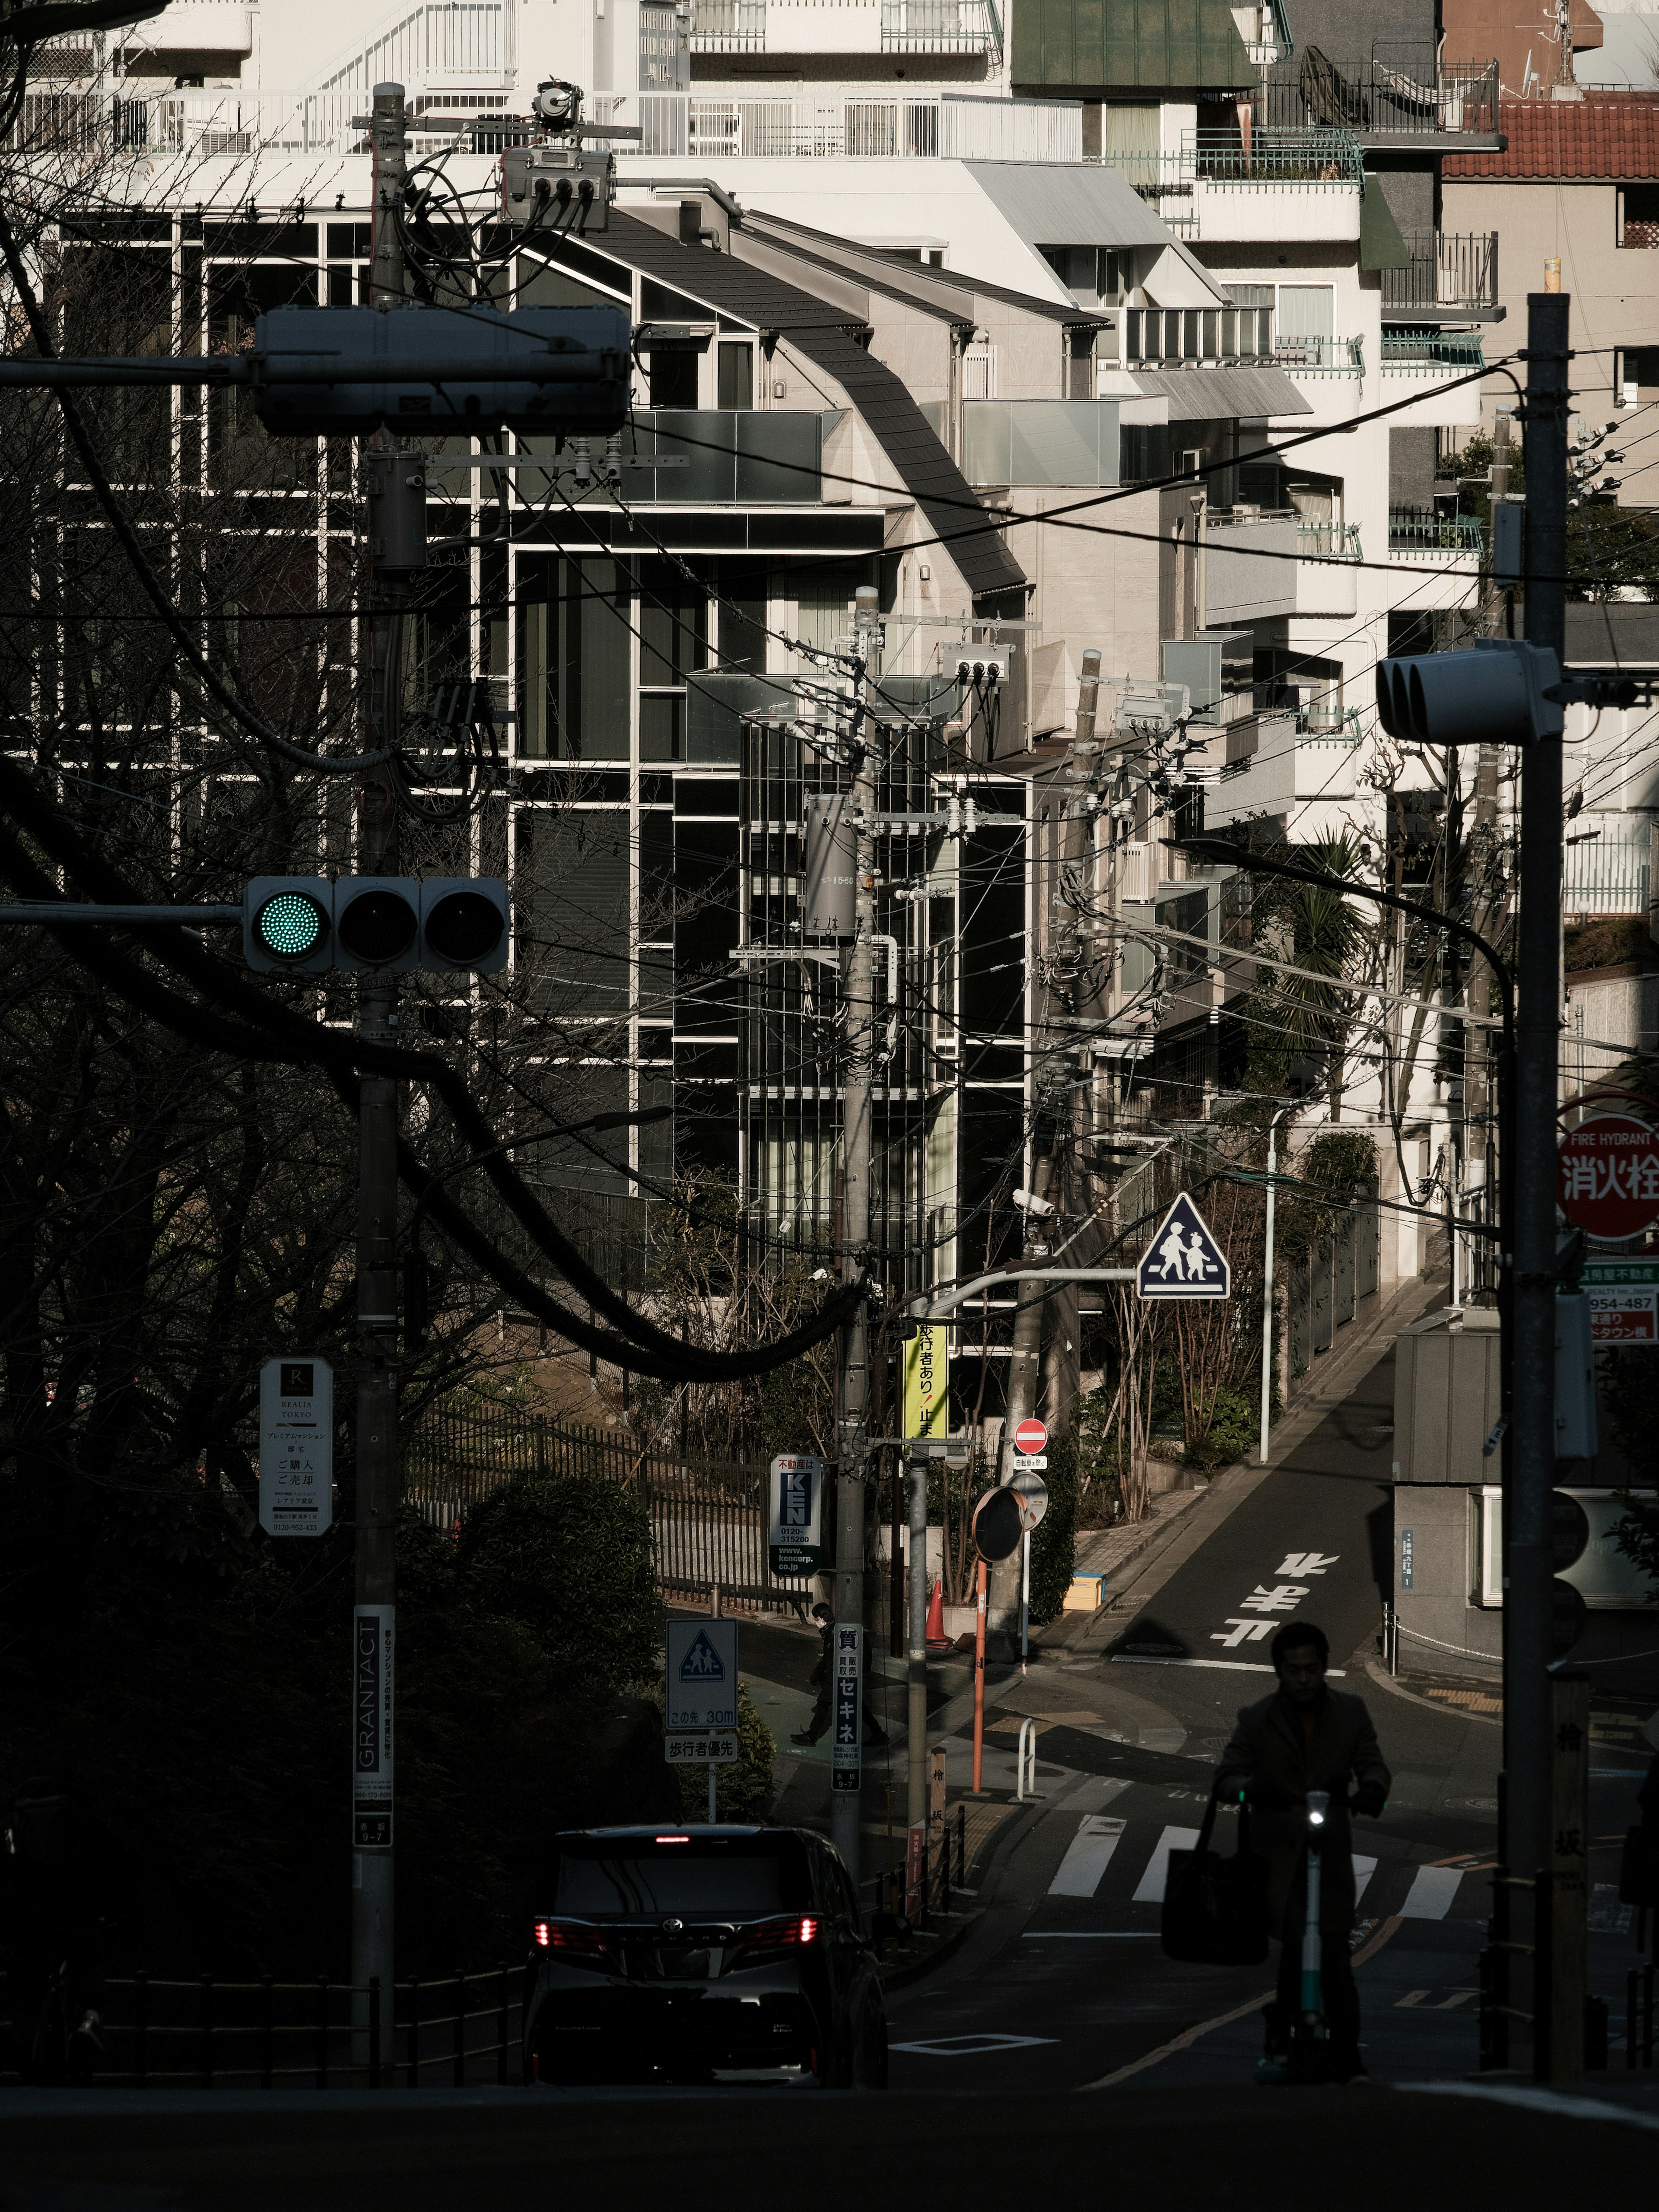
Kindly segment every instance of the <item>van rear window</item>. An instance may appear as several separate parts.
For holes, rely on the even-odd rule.
[[[747,1838],[741,1844],[699,1842],[695,1838],[684,1844],[642,1849],[634,1844],[617,1855],[561,1854],[553,1911],[581,1918],[622,1915],[680,1915],[742,1917],[806,1908],[811,1904],[805,1855],[793,1842],[758,1850]]]

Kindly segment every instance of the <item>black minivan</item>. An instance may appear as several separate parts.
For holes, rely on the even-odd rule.
[[[555,1838],[532,1931],[523,2009],[526,2081],[697,2081],[765,2069],[836,2087],[885,2088],[887,2081],[886,2023],[874,1951],[865,1936],[855,1889],[840,1857],[822,1838],[789,1827],[714,1826],[613,1828],[566,1832]]]

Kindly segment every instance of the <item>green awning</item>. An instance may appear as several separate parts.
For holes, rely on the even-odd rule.
[[[1369,270],[1404,268],[1410,264],[1411,255],[1377,179],[1368,172],[1363,177],[1360,234],[1360,267]]]
[[[1017,85],[1036,87],[1247,89],[1258,79],[1225,0],[1018,0],[1012,9],[1012,77]]]

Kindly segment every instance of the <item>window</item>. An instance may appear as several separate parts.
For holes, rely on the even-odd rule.
[[[630,750],[630,590],[627,569],[607,556],[526,562],[520,570],[519,600],[521,616],[523,749],[530,757],[572,760],[628,760]]]
[[[1304,337],[1328,337],[1334,335],[1334,288],[1328,285],[1280,285],[1278,289],[1279,329],[1281,336]]]
[[[650,407],[654,410],[694,410],[697,408],[699,355],[691,351],[653,351],[648,356]]]
[[[753,381],[754,348],[752,343],[723,343],[718,349],[717,407],[725,411],[750,410],[754,403]]]
[[[1617,244],[1623,248],[1659,248],[1659,182],[1626,185],[1618,194]]]

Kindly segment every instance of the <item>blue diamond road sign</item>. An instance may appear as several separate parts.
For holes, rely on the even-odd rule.
[[[1191,1198],[1184,1192],[1177,1196],[1150,1243],[1138,1271],[1138,1288],[1142,1299],[1225,1298],[1231,1296],[1231,1269],[1225,1255]]]
[[[671,1620],[666,1630],[666,1724],[670,1730],[696,1729],[736,1729],[738,1692],[738,1623],[731,1620]]]

